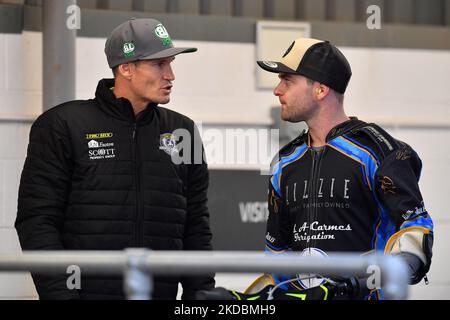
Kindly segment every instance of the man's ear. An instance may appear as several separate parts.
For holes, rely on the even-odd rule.
[[[123,77],[126,79],[131,80],[133,74],[132,67],[132,63],[127,63],[119,65],[118,69],[118,73]]]
[[[314,93],[316,97],[318,100],[322,100],[329,94],[330,90],[330,88],[324,85],[317,82],[316,82],[314,86]]]

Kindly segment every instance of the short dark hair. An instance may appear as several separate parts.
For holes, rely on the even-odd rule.
[[[118,70],[119,66],[115,66],[117,67],[112,68],[112,72],[114,76],[114,78],[116,78],[118,73]]]

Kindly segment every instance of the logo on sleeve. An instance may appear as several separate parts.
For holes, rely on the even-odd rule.
[[[420,205],[421,206],[416,207],[412,210],[408,210],[401,216],[405,219],[403,220],[408,220],[413,219],[420,215],[422,215],[427,212],[423,200]]]
[[[396,193],[396,189],[397,189],[393,181],[390,177],[385,176],[381,178],[380,177],[381,189],[383,192],[383,194],[387,194],[389,193],[395,195]]]

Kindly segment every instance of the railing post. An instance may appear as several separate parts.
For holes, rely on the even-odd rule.
[[[74,100],[76,96],[75,92],[76,50],[76,36],[77,32],[76,25],[72,26],[68,24],[69,14],[67,10],[72,6],[76,5],[76,0],[43,0],[42,14],[43,34],[43,111],[49,110],[55,106],[67,101]],[[75,19],[81,19],[77,15]]]
[[[150,300],[152,296],[153,282],[152,276],[145,268],[145,261],[149,251],[145,249],[125,249],[126,259],[126,266],[124,272],[124,289],[128,300]]]
[[[407,299],[408,295],[409,286],[408,282],[409,276],[407,271],[408,269],[405,262],[399,257],[393,256],[389,256],[389,259],[382,259],[382,270],[384,273],[382,276],[384,281],[383,292],[386,299],[391,300],[402,300]]]

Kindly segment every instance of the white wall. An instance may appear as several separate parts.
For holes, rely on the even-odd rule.
[[[448,207],[446,199],[449,195],[450,188],[447,186],[450,179],[450,149],[447,144],[450,138],[450,130],[448,129],[430,129],[426,130],[408,129],[394,129],[388,130],[394,135],[400,139],[409,143],[421,156],[423,163],[423,169],[420,182],[420,185],[426,207],[432,216],[435,226],[435,234],[434,253],[432,267],[428,276],[430,282],[429,286],[425,286],[423,282],[416,286],[411,287],[411,297],[415,299],[450,299],[450,294],[447,292],[450,287],[450,276],[448,272],[448,266],[450,262],[450,217],[447,211]]]
[[[446,210],[447,183],[449,179],[450,152],[446,142],[450,140],[450,97],[447,80],[450,69],[450,52],[444,51],[342,48],[351,63],[354,75],[347,93],[346,106],[349,114],[359,116],[365,120],[389,125],[387,129],[396,136],[412,145],[421,154],[424,165],[421,186],[426,204],[434,219],[436,229],[434,262],[429,276],[430,286],[414,286],[411,298],[450,299],[450,279],[446,272],[446,266],[450,261],[450,222]],[[270,108],[278,103],[270,91],[257,91],[255,83],[255,46],[251,44],[175,41],[177,46],[195,46],[199,48],[199,53],[178,56],[174,68],[177,77],[170,107],[212,127],[218,124],[267,126],[271,123]],[[20,249],[13,224],[15,218],[18,183],[28,141],[29,121],[39,114],[42,107],[42,49],[40,33],[26,32],[21,35],[0,34],[0,237],[0,253],[18,252]],[[103,53],[104,39],[88,38],[79,38],[77,44],[77,98],[92,98],[99,78],[111,76]],[[0,298],[35,298],[35,292],[29,276],[21,275],[0,274]],[[232,277],[220,274],[217,279],[220,285],[242,290],[253,276]]]
[[[13,227],[17,206],[17,194],[20,176],[26,152],[30,123],[25,120],[33,119],[40,110],[42,93],[40,75],[41,69],[41,49],[40,38],[33,34],[22,36],[18,35],[0,35],[0,165],[0,253],[15,253],[21,250],[16,233]],[[0,299],[28,299],[36,297],[36,292],[30,276],[24,273],[0,273]]]

